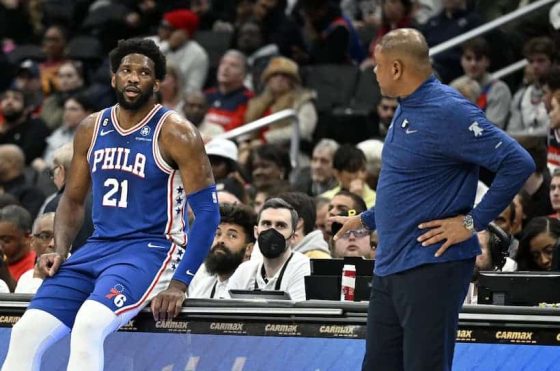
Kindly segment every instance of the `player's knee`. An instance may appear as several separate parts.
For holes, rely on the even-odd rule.
[[[94,336],[99,333],[103,331],[100,325],[93,316],[88,316],[82,315],[84,316],[78,316],[75,321],[74,325],[72,329],[72,336]]]
[[[30,341],[36,338],[38,334],[36,332],[37,324],[30,318],[24,315],[13,327],[11,333],[11,338],[15,341],[19,343]]]

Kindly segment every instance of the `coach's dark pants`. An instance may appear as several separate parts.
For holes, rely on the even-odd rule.
[[[423,265],[410,270],[382,277],[374,276],[371,296],[368,312],[366,352],[362,367],[363,371],[377,370],[382,371],[438,371],[451,370],[458,322],[458,313],[465,297],[473,270],[475,258],[445,263]]]

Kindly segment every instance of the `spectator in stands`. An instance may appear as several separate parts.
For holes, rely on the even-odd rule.
[[[12,205],[0,209],[0,255],[4,254],[12,280],[7,277],[0,277],[7,283],[11,290],[15,289],[15,284],[23,273],[34,267],[36,258],[36,253],[31,248],[30,242],[32,222],[31,215],[23,207]]]
[[[386,97],[382,96],[377,106],[378,128],[380,138],[385,138],[388,129],[391,123],[395,113],[398,103],[395,98]]]
[[[260,93],[264,87],[260,77],[271,59],[279,55],[279,50],[277,45],[269,42],[260,23],[254,20],[248,20],[238,26],[236,37],[235,35],[233,47],[239,50],[247,56],[248,73],[245,79],[245,86],[256,92]]]
[[[256,147],[252,152],[250,164],[250,172],[252,176],[252,184],[257,191],[265,190],[283,183],[288,184],[288,179],[291,169],[290,159],[288,153],[282,148],[273,144],[266,144],[261,146]]]
[[[220,61],[217,72],[217,80],[218,86],[210,89],[206,93],[207,102],[210,107],[202,125],[200,130],[203,135],[208,131],[217,133],[231,130],[243,124],[248,101],[254,94],[243,85],[247,70],[247,64],[246,57],[240,52],[236,50],[229,50],[223,56]]]
[[[527,271],[525,270],[546,271],[555,270],[559,267],[552,267],[554,256],[558,250],[558,242],[560,239],[560,221],[556,219],[547,217],[538,217],[531,220],[527,225],[524,230],[520,241],[518,257],[519,270]]]
[[[372,237],[372,232],[365,228],[361,228],[359,229],[352,229],[345,232],[342,237],[335,241],[331,239],[332,253],[333,258],[356,257],[361,257],[365,259],[375,259],[375,246]]]
[[[364,154],[361,150],[350,144],[344,144],[335,153],[333,160],[333,166],[335,170],[335,176],[338,182],[337,186],[321,194],[321,197],[332,199],[336,194],[342,190],[350,191],[362,197],[368,207],[372,207],[375,203],[376,193],[366,184],[366,159]]]
[[[188,93],[185,97],[182,107],[182,113],[186,119],[196,126],[197,128],[201,125],[208,110],[208,105],[206,97],[203,93],[199,91]]]
[[[279,290],[287,292],[293,301],[302,301],[306,299],[304,277],[310,274],[310,265],[308,257],[298,252],[292,251],[295,230],[298,219],[298,214],[291,205],[278,198],[273,198],[266,201],[258,215],[257,222],[254,232],[263,259],[252,259],[241,264],[230,278],[228,285],[228,290],[234,289],[255,290]]]
[[[42,48],[46,58],[39,66],[41,77],[42,90],[45,95],[49,95],[55,90],[59,88],[58,73],[59,67],[66,61],[65,54],[66,47],[69,39],[68,29],[60,24],[56,24],[47,28],[43,36],[42,44]]]
[[[330,199],[327,210],[327,218],[340,215],[347,215],[355,213],[358,214],[368,209],[367,206],[362,198],[357,194],[345,190],[341,190]],[[332,222],[327,219],[326,224],[326,229],[328,237],[326,241],[330,241],[330,237],[332,236]]]
[[[220,204],[220,211],[221,219],[217,229],[211,249],[204,263],[196,273],[188,288],[188,297],[195,298],[225,298],[229,297],[226,289],[230,278],[237,268],[249,254],[255,240],[254,233],[256,222],[256,215],[249,207],[239,204]]]
[[[41,213],[55,212],[57,208],[65,188],[66,182],[68,178],[73,154],[73,143],[71,142],[58,148],[53,155],[52,167],[50,169],[50,173],[53,181],[57,187],[58,191],[47,198],[41,208]],[[83,223],[72,244],[72,252],[74,252],[83,245],[93,232],[92,209],[91,191],[85,202],[85,211]]]
[[[478,96],[483,92],[480,85],[477,81],[470,79],[463,79],[458,82],[454,82],[453,86],[456,90],[468,100],[472,103],[476,104]]]
[[[503,81],[493,79],[488,70],[491,63],[489,46],[485,39],[481,37],[477,37],[468,41],[462,45],[462,50],[461,65],[463,69],[464,75],[452,81],[450,85],[456,88],[466,81],[476,81],[480,87],[480,93],[475,97],[474,101],[480,109],[486,113],[486,117],[500,128],[504,129],[508,119],[511,100],[511,93],[508,87]]]
[[[30,108],[23,92],[14,88],[10,88],[2,94],[0,102],[0,110],[4,117],[4,122],[0,127],[0,144],[15,144],[21,148],[25,156],[25,164],[28,165],[36,158],[41,157],[46,147],[46,139],[49,134],[49,130],[43,121],[39,119],[30,118]]]
[[[53,164],[53,157],[56,150],[65,144],[73,142],[75,132],[81,121],[94,111],[93,105],[88,96],[82,93],[68,97],[64,103],[64,110],[62,120],[63,124],[52,132],[52,133],[47,139],[47,146],[42,158],[37,158],[32,165],[37,171],[42,171]]]
[[[257,215],[263,206],[267,199],[276,197],[282,193],[288,192],[292,192],[293,190],[289,182],[280,182],[279,183],[273,184],[268,187],[257,190],[256,191],[254,196],[252,205],[254,210]]]
[[[18,201],[31,215],[34,218],[37,214],[45,198],[44,193],[26,180],[24,172],[24,155],[22,151],[18,146],[11,144],[0,145],[0,188],[6,193],[12,194]]]
[[[302,87],[298,66],[294,61],[284,57],[273,57],[261,76],[264,86],[263,92],[250,100],[245,117],[245,122],[251,122],[274,113],[287,109],[295,110],[298,120],[301,141],[311,142],[318,118],[314,103],[315,93]],[[275,143],[289,147],[290,140],[293,132],[292,124],[293,120],[287,119],[282,122],[273,124],[261,132],[264,139],[267,143]]]
[[[543,92],[544,96],[543,97],[547,111],[550,112],[551,108],[551,102],[552,96],[556,91],[560,90],[560,66],[556,65],[550,66],[549,72],[543,83]]]
[[[263,30],[263,34],[268,36],[268,41],[278,47],[280,54],[301,63],[308,60],[307,48],[301,31],[297,24],[285,14],[287,4],[287,0],[256,0],[253,10],[254,17],[261,25]]]
[[[54,234],[54,222],[55,212],[50,212],[38,216],[33,224],[33,228],[31,238],[31,247],[38,257],[45,253],[54,252],[53,240]],[[42,283],[46,276],[39,268],[37,264],[33,268],[23,273],[18,281],[15,289],[15,293],[35,293]]]
[[[224,188],[224,189],[217,191],[218,201],[220,205],[225,204],[234,204],[232,205],[240,204],[244,204],[239,197],[238,197],[233,193],[229,191]]]
[[[431,18],[421,29],[430,47],[435,46],[477,27],[482,24],[482,20],[480,16],[474,12],[468,9],[466,0],[448,0],[442,1],[443,9],[439,14]],[[433,57],[434,66],[444,83],[448,83],[462,74],[461,66],[460,62],[461,58],[461,47],[454,47]]]
[[[371,189],[376,190],[379,177],[381,169],[382,159],[382,153],[384,145],[383,141],[376,139],[368,139],[355,145],[358,149],[362,150],[366,157],[366,183]]]
[[[374,38],[369,45],[369,56],[360,66],[363,70],[374,65],[374,51],[377,44],[385,34],[394,29],[399,28],[409,28],[414,27],[414,20],[412,17],[413,7],[414,5],[412,0],[381,0],[381,25],[377,30]]]
[[[493,221],[495,225],[503,230],[505,234],[509,236],[510,240],[509,253],[509,257],[513,259],[517,257],[519,242],[514,236],[517,212],[515,203],[512,201],[508,207],[496,218]],[[552,195],[552,189],[551,192]]]
[[[40,73],[38,64],[29,58],[21,62],[12,83],[14,88],[23,92],[28,106],[33,115],[39,112],[43,103],[43,95],[41,87]]]
[[[198,28],[199,18],[194,12],[186,9],[179,9],[164,13],[162,22],[160,27],[166,29],[167,33],[160,33],[160,37],[163,36],[165,42],[160,45],[160,47],[166,56],[168,61],[177,67],[180,76],[184,94],[194,91],[201,90],[204,86],[209,67],[209,61],[208,54],[200,44],[194,40],[194,35]]]
[[[219,138],[214,138],[205,145],[205,149],[210,161],[216,185],[217,191],[225,190],[229,191],[239,198],[241,203],[247,203],[244,187],[245,181],[239,171],[239,166],[237,162],[238,158],[238,150],[236,144],[231,140]]]
[[[550,199],[554,213],[550,214],[549,217],[559,219],[560,221],[560,169],[556,169],[552,174],[550,185]]]
[[[523,205],[524,215],[527,221],[530,221],[533,217],[550,215],[553,211],[550,201],[549,191],[550,181],[550,174],[547,167],[547,150],[544,138],[531,136],[517,138],[519,143],[528,151],[534,161],[536,166],[536,170],[526,181],[521,191],[524,195],[523,199]]]
[[[300,2],[305,24],[305,29],[307,33],[307,38],[311,40],[309,50],[310,62],[317,64],[338,64],[361,63],[365,58],[365,52],[356,31],[352,25],[351,21],[342,16],[342,12],[339,3],[328,0],[301,0]]]
[[[161,103],[164,107],[168,108],[180,113],[182,109],[184,102],[183,98],[182,79],[176,66],[170,63],[167,63],[166,70],[167,71],[165,77],[160,84],[159,94]]]
[[[75,95],[84,89],[85,83],[83,66],[81,62],[77,61],[66,61],[59,66],[57,74],[58,82],[57,88],[53,90],[49,96],[44,100],[41,112],[41,117],[52,131],[63,124],[64,108],[64,104],[69,97]]]
[[[508,133],[517,134],[546,135],[548,131],[549,119],[546,110],[544,97],[543,84],[554,61],[555,55],[555,49],[553,41],[547,37],[538,37],[530,40],[524,45],[523,52],[525,56],[528,60],[535,80],[530,84],[519,89],[514,95],[510,109],[511,114],[507,128]]]
[[[316,197],[315,199],[316,215],[315,228],[321,231],[323,236],[324,241],[328,241],[330,236],[330,231],[327,231],[327,218],[328,208],[330,200],[320,197]]]
[[[29,13],[30,3],[19,1],[2,1],[0,4],[0,34],[6,46],[7,46],[13,43],[21,45],[31,41],[36,36],[32,31],[32,26],[30,20]]]
[[[312,259],[324,259],[331,258],[328,245],[324,239],[321,230],[315,228],[316,216],[316,210],[314,202],[310,196],[300,192],[286,192],[278,195],[278,197],[294,207],[299,217],[296,226],[293,238],[293,250],[301,253]]]
[[[560,167],[560,90],[556,90],[551,96],[550,104],[551,108],[549,112],[549,128],[547,151],[547,163],[549,171],[552,172]]]
[[[334,154],[340,145],[333,139],[324,138],[317,143],[313,150],[311,162],[310,166],[302,169],[297,175],[294,180],[294,188],[311,196],[317,196],[336,186],[337,182],[334,172],[333,163]]]

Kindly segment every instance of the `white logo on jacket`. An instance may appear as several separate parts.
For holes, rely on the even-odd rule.
[[[469,131],[473,132],[475,137],[477,137],[481,136],[484,130],[485,129],[480,128],[479,123],[476,121],[469,126]]]

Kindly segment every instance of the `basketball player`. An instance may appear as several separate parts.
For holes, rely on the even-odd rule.
[[[154,316],[164,319],[177,315],[184,298],[187,286],[207,254],[219,221],[219,211],[211,167],[198,131],[177,114],[155,103],[154,95],[165,75],[165,58],[154,43],[148,40],[131,39],[120,42],[110,55],[113,87],[117,93],[118,104],[87,117],[80,125],[75,135],[74,152],[68,181],[56,213],[54,233],[56,253],[42,255],[39,265],[49,276],[40,288],[23,316],[13,328],[8,353],[2,370],[38,370],[43,352],[52,344],[72,330],[68,370],[103,370],[103,344],[106,337],[133,318],[153,296],[160,293],[152,305]],[[83,247],[66,260],[70,245],[83,221],[84,203],[91,184],[92,185],[94,233]],[[197,218],[188,233],[184,217],[187,200]]]

